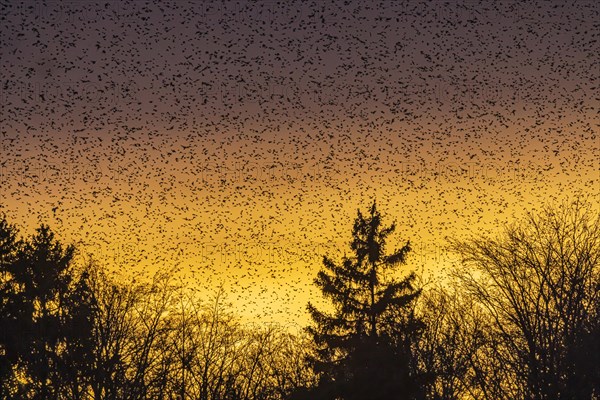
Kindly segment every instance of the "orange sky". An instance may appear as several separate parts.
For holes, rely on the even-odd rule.
[[[350,2],[346,5],[292,4],[279,9],[267,2],[223,3],[215,10],[197,9],[199,3],[167,2],[162,8],[126,2],[119,8],[104,8],[90,3],[47,3],[29,10],[27,0],[3,8],[1,64],[2,90],[0,208],[27,233],[41,222],[49,223],[65,242],[77,243],[84,254],[93,253],[103,264],[128,276],[148,276],[158,269],[172,270],[174,278],[199,289],[208,298],[221,284],[239,314],[254,321],[304,322],[306,301],[319,299],[312,283],[325,253],[339,259],[347,249],[356,208],[366,209],[374,197],[387,220],[399,223],[392,247],[411,239],[415,249],[406,270],[420,270],[425,277],[440,276],[453,260],[444,250],[445,238],[498,231],[501,224],[550,202],[582,193],[600,210],[600,145],[598,117],[598,3],[580,0],[566,7],[559,2],[455,2]]]

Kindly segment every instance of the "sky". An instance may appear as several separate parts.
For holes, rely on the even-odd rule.
[[[599,59],[600,4],[594,0],[547,1],[485,0],[416,1],[182,1],[4,1],[0,2],[0,210],[27,235],[41,223],[49,224],[64,242],[77,244],[81,259],[92,256],[120,276],[147,279],[157,270],[168,271],[174,279],[209,297],[221,286],[239,316],[263,322],[304,323],[306,301],[321,301],[313,282],[325,254],[337,260],[348,253],[352,224],[358,209],[366,210],[375,199],[386,223],[396,222],[397,228],[389,243],[390,251],[410,240],[413,250],[401,273],[415,270],[428,280],[438,280],[457,260],[446,249],[447,239],[499,233],[503,225],[543,206],[583,195],[600,211]]]

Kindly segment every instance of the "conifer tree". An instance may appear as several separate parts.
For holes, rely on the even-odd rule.
[[[0,226],[0,398],[13,399],[56,399],[61,398],[84,399],[92,351],[91,335],[93,324],[94,303],[88,275],[76,273],[73,263],[75,248],[71,246],[63,246],[48,226],[42,224],[28,240],[17,240],[17,229],[1,218]]]
[[[395,230],[395,223],[387,227],[382,226],[381,216],[374,201],[367,216],[359,211],[353,227],[350,247],[353,253],[351,257],[344,256],[340,265],[326,256],[323,260],[324,269],[318,273],[315,283],[333,306],[333,312],[320,311],[309,302],[308,309],[314,324],[307,329],[313,338],[316,348],[316,355],[310,360],[314,370],[320,377],[320,383],[310,397],[317,399],[405,399],[420,398],[422,384],[418,375],[413,346],[423,328],[423,323],[414,316],[414,304],[420,293],[414,286],[415,276],[413,272],[401,280],[395,277],[396,268],[405,263],[407,255],[411,249],[409,242],[390,254],[386,254],[386,241]]]

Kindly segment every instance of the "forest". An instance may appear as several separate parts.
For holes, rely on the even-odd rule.
[[[301,332],[292,332],[278,325],[245,325],[218,292],[209,300],[173,283],[168,274],[158,272],[150,282],[117,280],[107,267],[94,262],[76,263],[76,247],[62,242],[48,225],[42,225],[30,236],[22,237],[17,224],[0,215],[0,399],[45,400],[192,400],[269,400],[520,399],[525,400],[600,399],[600,213],[592,204],[579,200],[543,208],[505,226],[494,237],[474,232],[469,240],[451,240],[449,244],[458,261],[443,284],[421,285],[417,273],[399,274],[398,267],[405,266],[412,247],[409,238],[398,246],[390,244],[396,224],[384,220],[375,202],[358,211],[349,236],[347,255],[338,261],[323,253],[321,266],[317,265],[314,283],[331,306],[327,311],[307,303],[311,322]]]

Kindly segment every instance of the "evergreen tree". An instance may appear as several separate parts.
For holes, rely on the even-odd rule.
[[[30,380],[30,392],[33,398],[46,399],[57,398],[59,390],[58,384],[60,371],[58,369],[59,362],[58,355],[63,339],[64,328],[61,323],[67,316],[64,304],[65,297],[71,284],[71,276],[68,271],[74,255],[74,249],[71,245],[64,249],[62,244],[55,239],[48,226],[42,225],[25,245],[18,264],[14,271],[15,279],[21,286],[27,302],[27,322],[28,328],[24,335],[23,339],[27,346],[27,352],[22,355]]]
[[[31,238],[24,241],[17,240],[17,230],[2,218],[0,223],[0,376],[2,383],[0,389],[0,398],[36,399],[83,398],[86,383],[88,379],[92,350],[91,338],[94,304],[87,274],[78,274],[73,266],[74,246],[62,246],[47,225],[42,225]]]
[[[385,253],[387,237],[395,231],[395,223],[388,227],[382,227],[381,216],[374,201],[368,215],[364,216],[359,210],[353,228],[350,246],[353,253],[351,257],[344,256],[340,266],[326,256],[323,260],[325,269],[319,272],[315,282],[325,296],[333,304],[333,312],[318,311],[310,302],[308,308],[314,324],[308,328],[316,346],[316,355],[310,360],[314,370],[320,377],[319,386],[309,396],[314,399],[406,399],[421,398],[422,383],[418,374],[414,352],[414,345],[423,328],[423,323],[414,316],[413,308],[420,291],[414,289],[415,274],[411,274],[400,281],[393,276],[396,268],[404,263],[410,248],[409,242],[389,255]]]
[[[20,335],[22,328],[20,324],[24,309],[23,296],[20,296],[12,273],[15,267],[18,253],[23,243],[17,239],[17,229],[8,223],[4,215],[0,219],[0,398],[10,398],[12,394],[10,389],[14,382],[13,371],[18,359],[18,354],[22,353]]]

